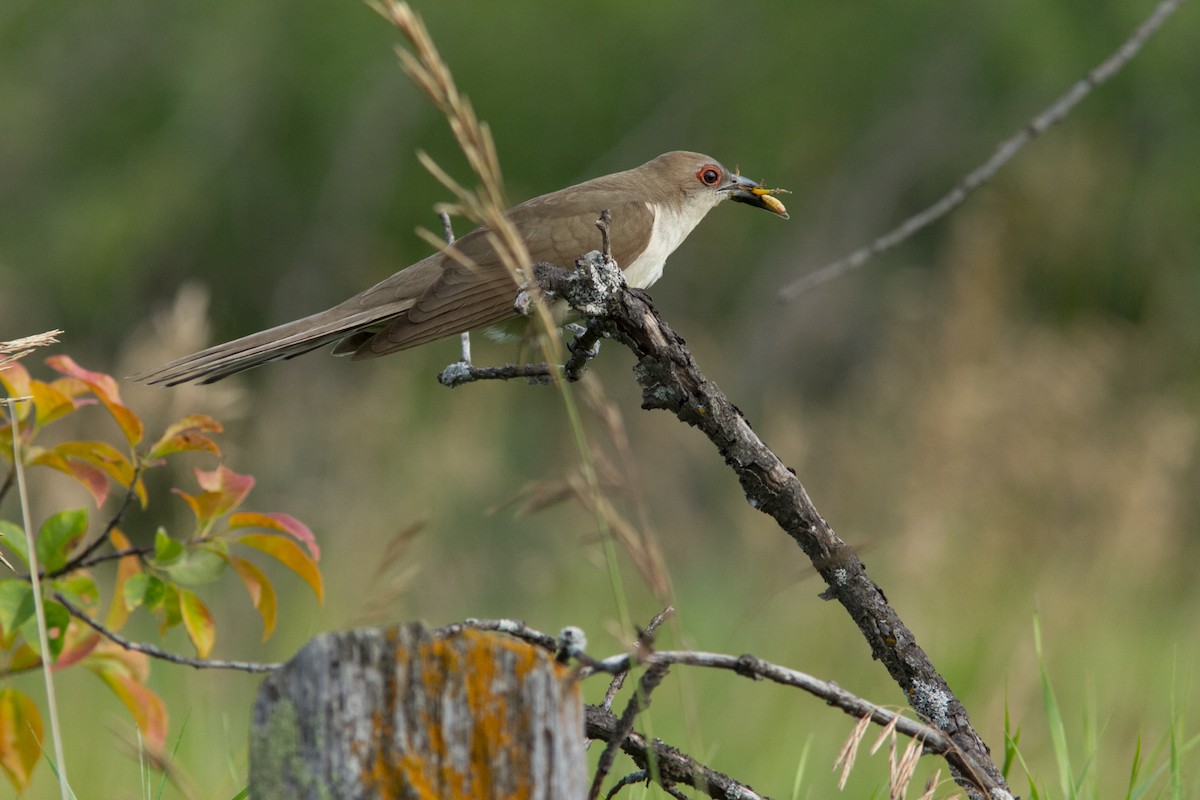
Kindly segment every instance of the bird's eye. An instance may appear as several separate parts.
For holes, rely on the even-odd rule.
[[[721,172],[718,167],[711,165],[705,165],[697,174],[697,178],[704,184],[708,186],[715,186],[721,181]]]

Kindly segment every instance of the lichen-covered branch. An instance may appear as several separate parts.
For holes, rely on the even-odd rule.
[[[541,264],[534,274],[546,295],[561,298],[593,319],[599,331],[629,348],[638,360],[633,373],[642,390],[643,408],[667,410],[704,433],[737,476],[750,505],[772,517],[801,548],[828,585],[821,597],[836,600],[846,609],[869,645],[873,656],[885,666],[917,714],[953,740],[969,768],[967,772],[950,762],[957,782],[978,797],[977,782],[993,798],[1011,797],[1002,775],[989,756],[989,749],[970,723],[968,714],[874,581],[853,549],[842,540],[818,512],[796,474],[756,435],[740,410],[701,371],[681,338],[658,316],[645,292],[625,287],[618,265],[594,251],[578,261],[573,272]]]

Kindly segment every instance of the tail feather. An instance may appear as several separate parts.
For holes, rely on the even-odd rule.
[[[317,314],[215,346],[133,375],[129,379],[155,385],[172,386],[193,381],[203,384],[212,383],[234,374],[273,361],[298,356],[344,338],[402,312],[404,307],[379,308],[352,312],[336,307]]]

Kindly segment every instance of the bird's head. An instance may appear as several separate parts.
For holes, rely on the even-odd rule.
[[[783,218],[789,218],[784,205],[774,196],[787,190],[769,189],[754,181],[741,175],[737,170],[730,171],[718,161],[703,154],[684,151],[674,151],[660,156],[642,167],[648,179],[659,183],[678,198],[681,194],[685,204],[706,211],[721,201],[727,199],[765,209]]]

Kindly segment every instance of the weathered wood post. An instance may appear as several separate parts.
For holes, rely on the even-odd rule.
[[[541,649],[503,635],[470,630],[447,636],[434,634],[418,623],[389,629],[367,629],[319,635],[262,684],[254,710],[250,748],[250,796],[256,800],[403,798],[584,798],[587,788],[581,696],[569,670]]]

